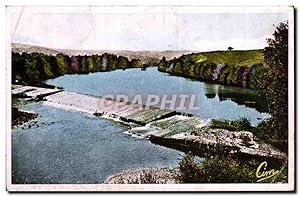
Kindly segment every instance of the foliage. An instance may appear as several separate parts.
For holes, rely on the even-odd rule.
[[[229,158],[216,158],[205,160],[201,163],[196,162],[195,157],[190,154],[186,154],[179,164],[179,173],[177,177],[176,177],[179,183],[247,183],[256,182],[255,172],[254,168],[251,168],[237,161],[233,160]]]
[[[119,56],[118,59],[118,67],[124,69],[128,68],[129,66],[129,61],[126,57],[122,56]]]
[[[12,52],[12,83],[16,82],[27,85],[36,85],[43,84],[43,81],[47,79],[70,73],[84,73],[104,71],[109,71],[120,68],[124,69],[129,68],[139,67],[143,67],[141,60],[137,59],[133,59],[130,63],[128,58],[121,56],[117,57],[116,55],[106,53],[101,55],[81,56],[79,55],[70,57],[66,55],[62,54],[57,54],[56,56],[48,55],[41,53],[23,53],[21,54]]]
[[[36,53],[32,53],[32,54],[27,55],[25,59],[25,66],[24,64],[25,73],[23,73],[27,76],[24,76],[24,80],[25,78],[28,82],[29,83],[35,84],[36,83],[39,81],[40,73],[39,69],[38,68],[38,64],[37,55]]]
[[[225,129],[231,131],[235,131],[248,130],[248,131],[252,129],[251,123],[250,123],[249,119],[245,118],[241,118],[237,120],[227,120],[223,119],[219,120],[218,119],[214,119],[211,121],[210,128],[216,128]]]
[[[132,59],[130,62],[130,67],[137,68],[142,68],[143,66],[143,64],[141,60],[139,59]]]
[[[270,143],[270,139],[272,138],[273,133],[274,132],[270,130],[269,126],[269,122],[265,120],[261,122],[257,125],[258,126],[252,128],[251,131],[258,140],[264,142]]]
[[[266,77],[264,81],[264,87],[266,90],[266,95],[268,100],[270,111],[272,117],[269,122],[269,129],[273,132],[271,138],[286,147],[288,136],[288,22],[284,23],[280,23],[277,27],[273,35],[275,39],[268,39],[268,47],[264,48],[265,65],[267,69],[267,73]]]
[[[245,87],[253,89],[260,89],[259,83],[263,76],[265,71],[263,68],[263,50],[250,50],[246,51],[219,51],[198,53],[194,53],[175,58],[169,61],[163,58],[158,65],[158,70],[172,74],[196,79],[206,81],[210,81],[216,83]],[[217,71],[218,65],[224,65],[219,71],[217,78],[214,78],[213,75]],[[252,72],[254,66],[256,71],[254,72]],[[255,76],[255,72],[259,73]]]
[[[58,54],[56,57],[57,64],[57,68],[59,75],[64,75],[62,74],[68,73],[69,61],[69,57],[62,54]]]
[[[191,154],[186,154],[180,162],[179,165],[179,173],[177,177],[175,178],[181,183],[199,183],[203,181],[203,179],[201,170],[201,166],[197,163],[196,164],[195,157]]]
[[[179,163],[179,172],[177,173],[176,180],[180,183],[256,183],[258,179],[256,176],[256,170],[260,162],[254,161],[250,161],[246,163],[231,159],[232,158],[217,157],[210,159],[205,160],[201,162],[197,162],[195,158],[196,157],[189,153],[187,153]],[[276,177],[265,180],[259,183],[274,183],[278,182],[287,183],[287,166],[280,164],[275,167],[271,165],[267,167],[282,171]]]

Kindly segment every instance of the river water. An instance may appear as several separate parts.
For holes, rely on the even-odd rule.
[[[244,117],[248,118],[254,126],[263,119],[269,117],[268,113],[264,113],[266,104],[262,102],[266,100],[253,91],[246,89],[229,86],[211,84],[194,80],[187,79],[182,77],[172,76],[166,73],[159,72],[156,67],[151,67],[144,71],[137,69],[117,70],[110,72],[102,72],[79,75],[66,75],[53,79],[47,81],[48,84],[62,87],[67,90],[82,93],[98,96],[110,95],[111,94],[116,95],[120,94],[132,97],[136,95],[182,95],[195,95],[197,99],[197,105],[200,109],[191,112],[203,119],[211,119],[215,118],[228,119],[236,119]]]
[[[129,169],[147,167],[176,167],[183,153],[175,150],[152,144],[147,140],[133,137],[124,133],[128,128],[122,124],[81,113],[64,110],[45,105],[41,102],[24,102],[20,100],[13,100],[14,105],[18,105],[21,109],[38,113],[38,118],[32,121],[12,130],[12,171],[14,183],[101,183],[110,175]],[[59,86],[68,90],[98,96],[123,93],[128,95],[143,94],[180,94],[184,93],[197,94],[197,100],[201,109],[193,113],[204,119],[221,118],[234,119],[242,117],[248,117],[254,125],[268,116],[260,106],[262,98],[252,91],[227,86],[215,85],[173,76],[158,72],[156,68],[149,68],[145,71],[137,69],[120,70],[82,75],[67,75],[46,81],[49,84]]]

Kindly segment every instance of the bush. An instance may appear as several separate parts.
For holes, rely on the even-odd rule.
[[[229,158],[218,157],[211,159],[206,160],[201,163],[197,163],[194,156],[190,154],[186,154],[183,158],[179,165],[179,172],[175,179],[180,183],[256,183],[258,179],[256,176],[256,170],[259,164],[258,162],[254,161],[250,161],[246,164],[240,162],[236,160]],[[274,168],[282,171],[276,177],[264,180],[259,183],[274,183],[278,182],[287,183],[287,168],[285,165],[280,168],[271,165],[267,167],[270,169]]]
[[[240,163],[240,162],[231,159],[223,158],[213,158],[215,159],[210,159],[203,162],[202,167],[203,178],[208,182],[219,183],[249,183],[256,182],[257,179],[255,175],[255,168],[252,168]]]
[[[192,154],[186,154],[180,162],[179,165],[179,173],[176,178],[180,183],[199,183],[203,182],[203,179],[200,165],[196,163],[195,158]]]
[[[235,131],[246,130],[250,131],[253,127],[252,127],[250,122],[249,119],[245,118],[241,118],[238,120],[227,120],[223,119],[219,120],[217,119],[213,119],[210,125],[210,128],[214,128],[225,129],[231,131]]]
[[[179,172],[176,178],[179,183],[243,183],[256,182],[255,172],[255,168],[249,168],[249,167],[231,159],[225,158],[218,158],[210,159],[206,160],[201,163],[197,163],[194,156],[190,154],[186,154],[182,160],[179,165]]]

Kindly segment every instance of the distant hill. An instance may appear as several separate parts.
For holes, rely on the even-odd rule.
[[[169,50],[163,51],[139,51],[117,50],[85,50],[63,49],[56,49],[44,47],[25,44],[15,43],[10,44],[12,48],[12,52],[19,53],[25,52],[30,53],[34,52],[43,53],[47,55],[56,55],[59,53],[70,56],[81,55],[91,55],[96,54],[100,55],[106,53],[117,55],[119,56],[120,55],[126,57],[130,60],[135,59],[139,59],[145,64],[153,63],[157,63],[165,56],[167,60],[173,59],[175,57],[179,57],[184,54],[189,54],[197,51],[190,51],[186,50],[176,51]]]

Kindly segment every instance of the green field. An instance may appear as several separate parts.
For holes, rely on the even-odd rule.
[[[248,50],[240,51],[242,50],[232,51],[220,51],[206,52],[194,54],[190,55],[191,59],[196,62],[199,63],[204,62],[202,63],[213,64],[226,64],[235,66],[239,66],[252,65],[263,63],[264,60],[263,55],[263,50],[261,49],[259,50]]]

